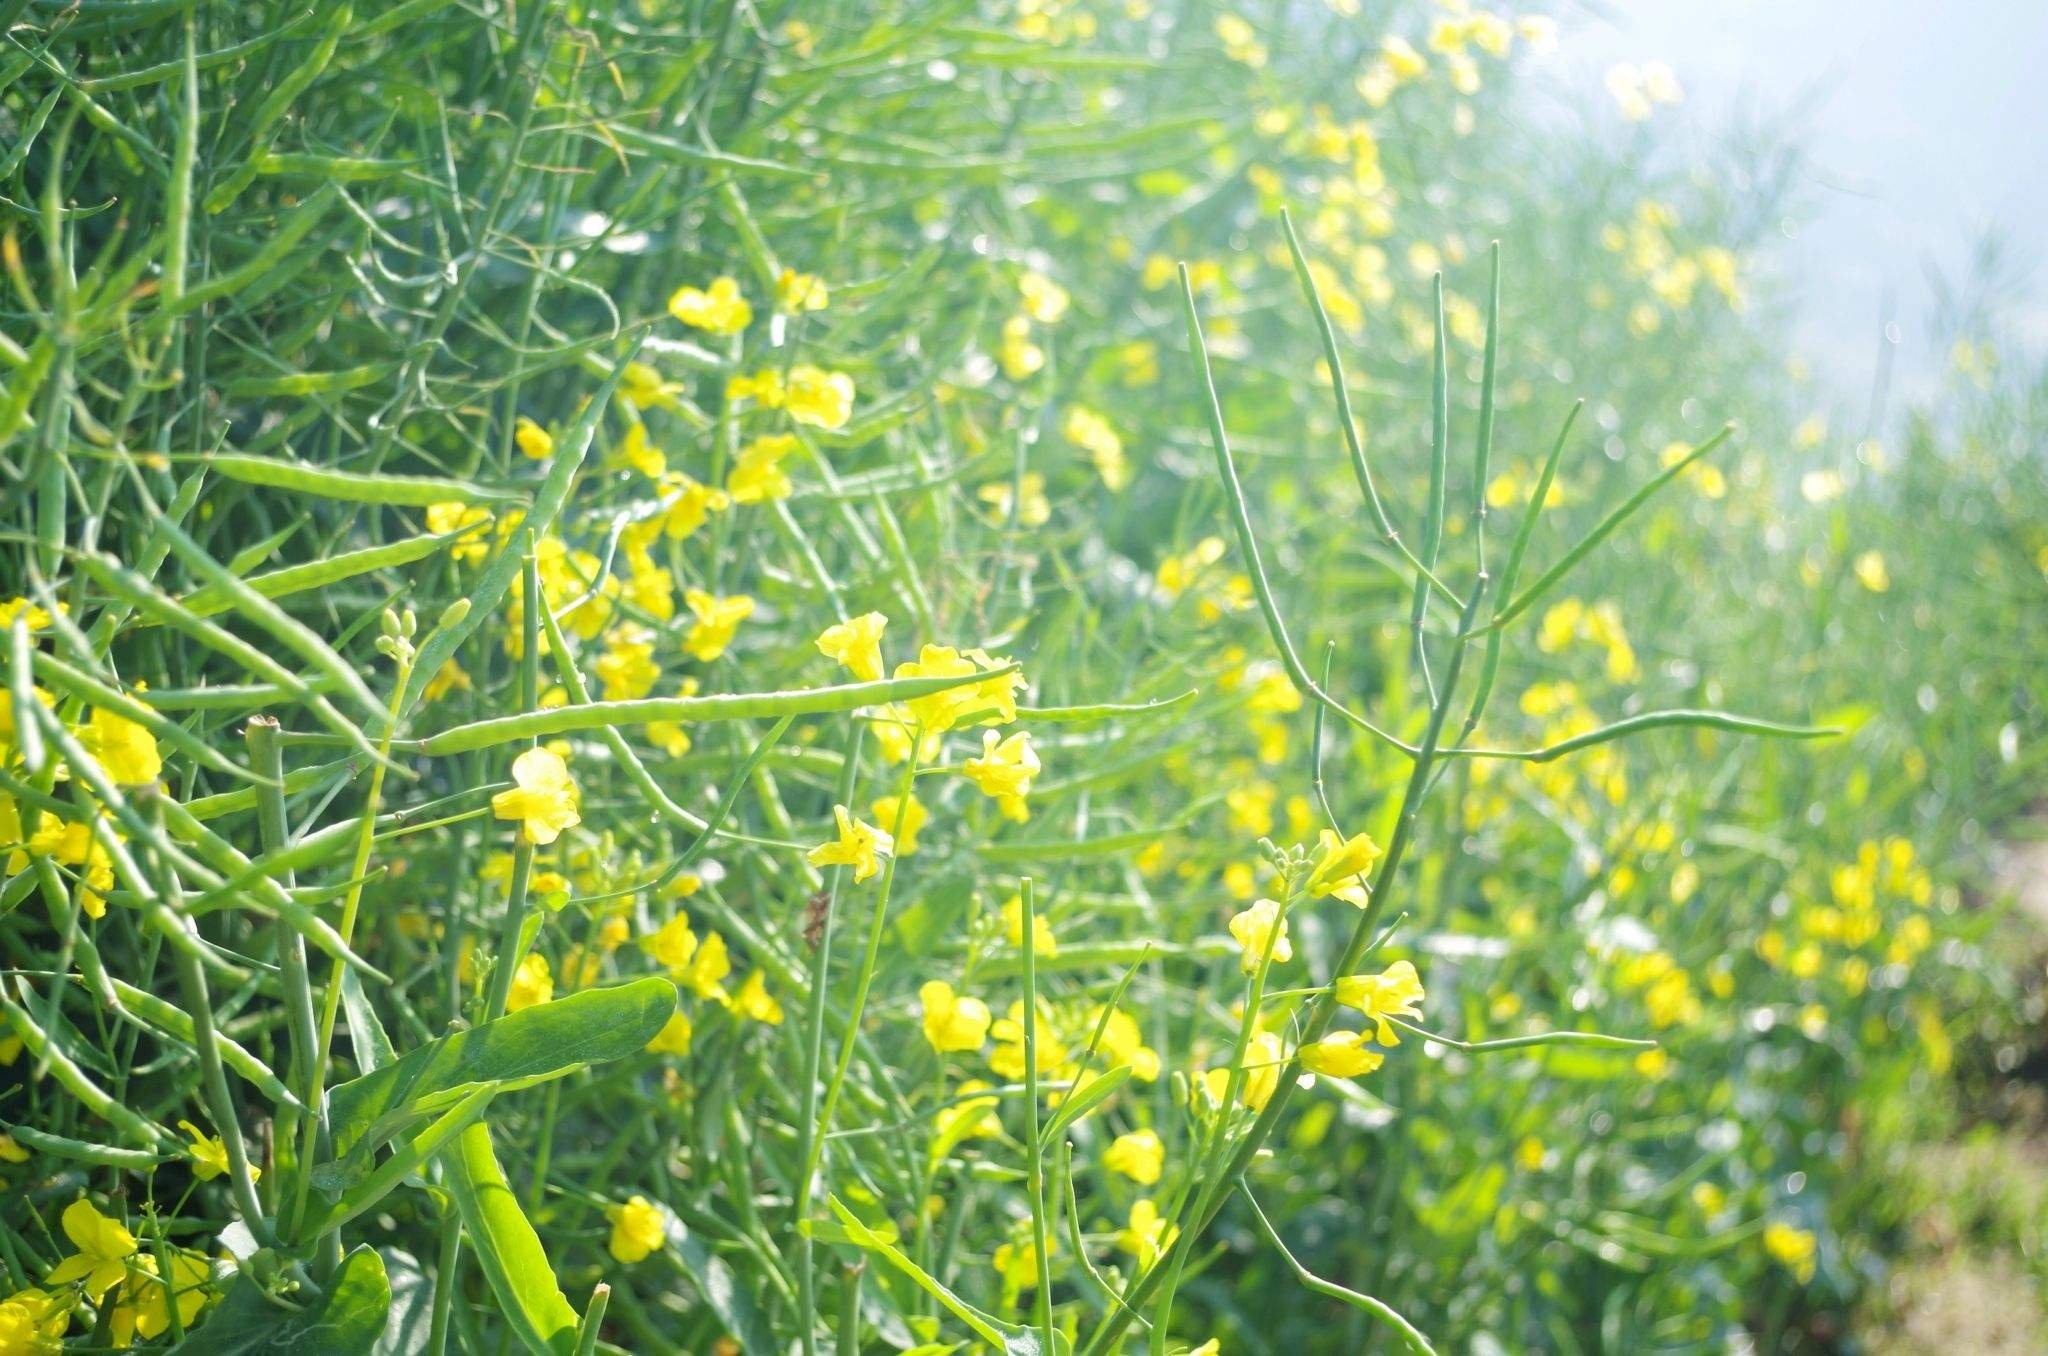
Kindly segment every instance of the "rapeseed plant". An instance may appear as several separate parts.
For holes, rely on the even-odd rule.
[[[259,1341],[366,1351],[402,1328],[407,1350],[1189,1352],[1599,1346],[1634,1325],[1675,1350],[1777,1342],[1855,1283],[1860,1242],[1841,1136],[1866,1110],[1938,1103],[1985,1002],[1952,859],[1982,795],[2011,811],[2039,725],[2040,501],[1975,433],[1968,468],[1849,451],[1750,334],[1769,279],[1723,195],[1597,143],[1506,136],[1553,20],[1488,4],[1255,7],[1036,0],[957,11],[888,4],[783,18],[728,5],[319,10],[27,6],[4,90],[0,379],[0,961],[0,1352]],[[1919,547],[1885,531],[1896,511],[1965,494],[1999,530]],[[1677,117],[1679,75],[1639,62],[1608,79],[1624,120]],[[2000,350],[1973,336],[1955,374],[1989,409]],[[2013,647],[1899,644],[1952,614]]]

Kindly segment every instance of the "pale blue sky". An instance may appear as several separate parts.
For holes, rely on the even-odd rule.
[[[1888,291],[1899,328],[1897,393],[1924,389],[1947,356],[1930,347],[1928,265],[1963,278],[1974,244],[1989,227],[2000,230],[2028,288],[2013,311],[2036,354],[2048,343],[2047,275],[2037,266],[2048,257],[2048,0],[1619,0],[1563,12],[1568,35],[1556,58],[1573,84],[1597,91],[1609,64],[1662,59],[1674,68],[1688,95],[1685,106],[1657,114],[1678,131],[1678,149],[1761,119],[1797,128],[1811,154],[1803,188],[1810,216],[1787,224],[1782,257],[1798,271],[1798,343],[1817,372],[1853,401],[1868,391],[1879,342],[1879,312]]]

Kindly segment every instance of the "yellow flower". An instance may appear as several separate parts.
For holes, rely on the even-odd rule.
[[[580,823],[578,790],[562,758],[551,750],[539,747],[527,750],[516,759],[511,770],[516,787],[496,793],[491,802],[496,818],[520,821],[526,842],[538,845],[553,843],[563,830]]]
[[[84,726],[75,731],[79,740],[117,785],[143,785],[155,781],[163,768],[155,737],[142,725],[105,708],[95,708]]]
[[[1133,1203],[1126,1226],[1116,1234],[1118,1249],[1131,1255],[1140,1269],[1149,1268],[1176,1239],[1178,1231],[1161,1216],[1155,1204],[1148,1198],[1141,1198]]]
[[[874,681],[882,678],[883,668],[880,639],[888,624],[887,618],[879,612],[870,612],[827,627],[816,639],[816,646],[822,654],[840,663],[860,681]]]
[[[672,972],[680,972],[688,965],[698,946],[698,939],[689,926],[689,917],[687,913],[679,911],[651,936],[642,939],[641,947],[657,961]]]
[[[913,719],[929,733],[936,733],[951,729],[961,715],[973,709],[975,686],[963,685],[909,700],[904,704]],[[957,678],[971,676],[976,670],[975,664],[954,648],[927,644],[922,647],[918,660],[899,663],[894,672],[895,678],[934,677]]]
[[[1088,1025],[1091,1030],[1100,1022],[1102,1032],[1098,1046],[1108,1067],[1129,1066],[1134,1077],[1146,1082],[1155,1081],[1160,1073],[1160,1060],[1156,1051],[1144,1045],[1141,1031],[1135,1019],[1120,1009],[1112,1009],[1105,1014],[1100,1005],[1089,1014]]]
[[[61,1219],[62,1229],[78,1252],[60,1262],[45,1279],[45,1285],[62,1285],[82,1280],[86,1294],[96,1302],[126,1275],[127,1260],[136,1253],[138,1245],[133,1235],[119,1222],[102,1215],[82,1197],[64,1209]]]
[[[1003,738],[993,729],[984,732],[982,755],[966,760],[962,767],[963,774],[986,795],[995,799],[1005,817],[1021,822],[1029,817],[1025,801],[1040,770],[1040,762],[1027,732],[1019,731]]]
[[[1205,571],[1223,558],[1227,549],[1221,538],[1212,536],[1203,539],[1184,555],[1167,557],[1159,563],[1155,575],[1157,587],[1170,598],[1176,597],[1187,590]]]
[[[764,408],[782,408],[786,401],[786,392],[781,373],[775,369],[764,369],[751,375],[738,375],[729,379],[725,388],[725,398],[730,402],[752,399]]]
[[[621,1264],[636,1264],[664,1247],[667,1239],[668,1216],[666,1209],[635,1193],[624,1205],[608,1206],[605,1213],[612,1226],[608,1246],[609,1253]]]
[[[672,1014],[662,1028],[649,1042],[645,1048],[648,1052],[683,1057],[689,1054],[693,1032],[692,1023],[687,1015],[679,1010]]]
[[[752,320],[752,307],[740,292],[737,282],[729,276],[719,276],[705,290],[686,285],[678,289],[668,300],[669,313],[683,323],[715,334],[730,335],[743,331]]]
[[[533,951],[522,958],[514,974],[507,996],[507,1012],[515,1012],[551,1001],[554,991],[552,971],[546,957]]]
[[[841,429],[849,422],[856,393],[854,382],[844,372],[828,371],[809,364],[796,364],[788,373],[785,392],[785,404],[791,419],[798,423],[833,430]]]
[[[629,605],[664,623],[674,616],[674,579],[670,571],[653,563],[651,556],[643,555],[636,558],[629,557],[632,573],[622,592],[622,598]],[[658,529],[658,524],[650,521],[645,526]]]
[[[68,1294],[51,1294],[39,1288],[29,1287],[15,1292],[0,1304],[0,1352],[12,1356],[52,1356],[61,1350],[61,1338],[69,1324],[72,1299]]]
[[[680,472],[668,472],[661,477],[659,483],[664,507],[661,520],[664,533],[671,540],[682,540],[696,532],[707,520],[710,513],[724,511],[731,503],[726,491],[705,485]]]
[[[886,760],[892,763],[901,763],[915,754],[921,762],[929,762],[937,758],[944,741],[943,733],[927,730],[915,732],[916,721],[905,703],[890,703],[881,708],[881,713],[870,719],[871,729]]]
[[[516,420],[514,435],[515,442],[520,451],[529,458],[537,461],[547,459],[554,451],[554,441],[550,433],[530,417],[521,416]]]
[[[1427,70],[1427,60],[1405,39],[1398,36],[1388,36],[1382,40],[1381,51],[1396,82],[1407,82],[1425,74]]]
[[[893,853],[893,840],[889,834],[854,818],[845,806],[835,805],[833,809],[837,835],[836,839],[813,848],[805,856],[813,866],[835,865],[852,866],[855,883],[863,882],[880,872],[879,858]]]
[[[685,602],[696,618],[684,637],[683,648],[699,662],[710,662],[724,653],[734,637],[740,622],[752,614],[756,602],[748,595],[720,597],[694,587],[685,593]]]
[[[991,1012],[984,1001],[970,996],[956,995],[950,984],[940,980],[930,980],[920,986],[919,995],[924,1033],[935,1051],[943,1053],[980,1050],[991,1022]]]
[[[999,523],[1011,519],[1013,502],[1017,504],[1014,520],[1019,527],[1042,527],[1051,517],[1051,504],[1045,493],[1045,481],[1042,473],[1026,472],[1015,485],[1009,480],[994,481],[979,487],[976,493],[980,502],[989,505]],[[1021,487],[1021,499],[1015,492]]]
[[[10,872],[21,871],[31,856],[47,856],[62,864],[82,868],[81,908],[90,918],[97,919],[105,915],[105,893],[112,888],[114,881],[111,856],[91,824],[61,820],[47,812],[42,812],[36,830],[21,848],[9,855],[7,868]]]
[[[1035,1286],[1038,1280],[1038,1252],[1034,1240],[1020,1239],[998,1245],[992,1256],[992,1262],[1001,1277],[1013,1303],[1016,1291]],[[1047,1235],[1048,1255],[1057,1251],[1056,1240]]]
[[[1324,829],[1319,834],[1317,863],[1307,881],[1307,891],[1318,896],[1335,896],[1362,908],[1367,904],[1367,876],[1372,866],[1382,854],[1382,848],[1364,831],[1344,839],[1331,829]]]
[[[1145,1129],[1117,1136],[1103,1155],[1102,1164],[1111,1171],[1119,1173],[1142,1186],[1155,1185],[1162,1177],[1164,1161],[1164,1145],[1155,1131]]]
[[[628,427],[619,447],[619,456],[628,466],[651,479],[659,479],[666,470],[666,459],[662,451],[653,445],[644,423],[636,418]]]
[[[627,363],[620,384],[620,393],[634,409],[642,410],[654,408],[678,408],[679,385],[665,381],[658,370],[650,365],[636,361]]]
[[[1014,1080],[1023,1079],[1027,1069],[1024,1040],[1026,1010],[1022,1001],[1013,1001],[1004,1017],[991,1024],[991,1036],[999,1043],[989,1057],[989,1066],[1000,1076]],[[1051,1012],[1041,998],[1036,1015],[1036,1040],[1038,1069],[1041,1075],[1049,1076],[1068,1061],[1068,1049],[1054,1029]]]
[[[1873,593],[1884,593],[1890,588],[1891,580],[1885,558],[1879,550],[1869,550],[1858,555],[1854,562],[1854,573],[1864,588]]]
[[[1381,1045],[1391,1046],[1399,1044],[1398,1035],[1388,1018],[1397,1017],[1413,1020],[1421,1016],[1419,1005],[1425,998],[1425,992],[1412,962],[1399,960],[1377,975],[1362,974],[1338,978],[1335,988],[1337,1001],[1358,1010],[1376,1024],[1376,1039]]]
[[[963,1082],[958,1088],[959,1100],[939,1108],[934,1114],[931,1162],[935,1165],[960,1143],[969,1138],[996,1138],[1002,1134],[1000,1118],[995,1115],[1000,1100],[993,1096],[975,1096],[986,1091],[992,1086],[983,1080],[970,1079]]]
[[[707,932],[681,979],[700,999],[726,1004],[730,1000],[722,982],[730,973],[732,968],[727,944],[721,935],[715,932]]]
[[[1365,1038],[1360,1032],[1343,1031],[1327,1034],[1318,1041],[1302,1046],[1297,1053],[1303,1067],[1310,1072],[1336,1078],[1352,1078],[1375,1071],[1384,1062],[1384,1054],[1365,1048]]]
[[[1002,905],[1000,910],[1006,937],[1011,946],[1021,948],[1023,944],[1024,919],[1022,895],[1013,895]],[[1033,913],[1033,951],[1038,956],[1056,956],[1058,949],[1056,939],[1049,922],[1042,914]]]
[[[50,612],[20,595],[0,602],[0,630],[10,629],[17,618],[24,618],[27,629],[32,634],[46,630],[52,622]],[[68,614],[68,605],[59,603],[59,611]]]
[[[784,499],[793,492],[793,483],[778,464],[801,446],[793,435],[771,434],[754,439],[741,450],[726,484],[732,502],[744,504]]]
[[[1130,480],[1130,472],[1121,439],[1101,415],[1084,406],[1076,405],[1069,409],[1063,427],[1064,435],[1068,440],[1088,453],[1105,484],[1112,492],[1122,489]]]
[[[1276,1033],[1261,1031],[1254,1036],[1244,1062],[1245,1076],[1240,1095],[1244,1105],[1255,1111],[1263,1109],[1277,1089],[1285,1053],[1281,1039]]]
[[[1020,276],[1018,284],[1026,312],[1033,320],[1046,325],[1058,324],[1064,317],[1069,307],[1070,297],[1064,288],[1040,272],[1029,270]]]
[[[168,1286],[158,1278],[156,1258],[147,1254],[137,1255],[135,1269],[130,1272],[110,1316],[110,1335],[115,1347],[126,1348],[137,1336],[150,1341],[170,1327],[170,1302],[174,1292],[180,1324],[191,1325],[209,1300],[204,1288],[212,1277],[211,1263],[204,1255],[175,1249],[171,1252],[172,1280]]]
[[[1030,339],[1030,319],[1018,314],[1005,321],[1002,332],[1003,336],[998,355],[1005,374],[1013,381],[1020,381],[1036,373],[1045,366],[1044,350]]]
[[[489,549],[489,533],[484,530],[491,521],[491,514],[484,509],[456,501],[446,501],[428,505],[425,514],[427,528],[433,535],[462,534],[450,548],[451,558],[461,564],[478,564],[487,556]]]
[[[1241,970],[1248,975],[1255,972],[1270,950],[1272,963],[1284,963],[1292,958],[1292,949],[1287,926],[1279,903],[1269,898],[1261,898],[1229,920],[1229,930],[1242,949]]]
[[[1791,1271],[1802,1284],[1811,1280],[1816,1270],[1817,1239],[1813,1233],[1781,1222],[1773,1222],[1765,1227],[1762,1237],[1765,1249],[1770,1256]]]
[[[454,659],[447,659],[429,680],[422,691],[423,701],[434,701],[454,691],[471,689],[471,681],[469,676]]]
[[[11,1134],[0,1134],[0,1162],[19,1164],[28,1161],[31,1156],[28,1150],[22,1148]]]
[[[202,1181],[214,1179],[227,1173],[230,1165],[224,1141],[219,1137],[208,1137],[189,1120],[180,1120],[179,1128],[191,1136],[192,1142],[187,1151],[195,1164],[194,1174]],[[250,1173],[251,1181],[260,1180],[261,1170],[251,1164]]]
[[[1249,837],[1264,837],[1274,830],[1273,810],[1277,797],[1277,788],[1263,781],[1254,781],[1248,784],[1232,787],[1225,793],[1224,803],[1232,829]]]
[[[604,701],[637,699],[650,694],[662,673],[654,658],[654,632],[631,622],[613,628],[606,638],[607,650],[592,664],[592,671],[602,684]]]
[[[894,841],[896,853],[900,856],[911,855],[916,849],[917,834],[929,818],[927,808],[914,795],[910,796],[907,804],[899,804],[900,796],[892,794],[876,798],[870,808],[876,824],[886,826]]]
[[[759,970],[751,971],[732,1000],[732,1009],[740,1015],[768,1025],[781,1025],[784,1015],[782,1006],[767,990],[764,974]]]
[[[914,698],[902,705],[930,736],[947,731],[968,715],[982,715],[986,725],[1005,725],[1018,718],[1018,688],[1024,687],[1024,674],[1012,670],[981,681]],[[896,678],[966,678],[978,670],[998,670],[1011,663],[975,648],[964,654],[948,645],[926,645],[912,662],[897,664]]]
[[[790,314],[827,309],[829,302],[829,291],[825,283],[815,275],[785,267],[780,270],[776,281],[777,303],[782,310]]]
[[[1269,55],[1267,47],[1256,39],[1256,31],[1248,21],[1237,15],[1225,14],[1215,20],[1214,29],[1222,45],[1226,57],[1254,69],[1260,69],[1266,65]]]

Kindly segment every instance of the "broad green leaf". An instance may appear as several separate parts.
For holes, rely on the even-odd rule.
[[[542,1244],[496,1160],[486,1123],[472,1124],[440,1158],[446,1170],[445,1182],[454,1198],[478,1264],[492,1288],[507,1323],[531,1352],[544,1356],[569,1356],[575,1350],[579,1317],[562,1292]]]
[[[454,1033],[415,1049],[393,1063],[335,1088],[329,1095],[330,1125],[336,1154],[346,1154],[379,1122],[417,1108],[428,1097],[481,1083],[543,1080],[584,1065],[620,1058],[643,1049],[675,1011],[676,989],[670,980],[650,976],[624,985],[589,990],[525,1009],[467,1031]]]
[[[434,1285],[413,1256],[399,1249],[387,1248],[381,1251],[390,1285],[391,1301],[384,1330],[372,1348],[373,1356],[422,1356],[427,1351],[431,1327]]]
[[[325,1292],[309,1303],[295,1295],[293,1308],[272,1301],[246,1273],[238,1276],[225,1297],[173,1351],[181,1356],[240,1356],[244,1353],[292,1353],[296,1356],[369,1356],[384,1333],[392,1295],[382,1258],[365,1245],[350,1252]]]

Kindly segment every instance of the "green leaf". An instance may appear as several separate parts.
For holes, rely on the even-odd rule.
[[[579,1317],[564,1295],[538,1236],[519,1204],[495,1157],[486,1123],[475,1123],[463,1132],[456,1145],[441,1155],[448,1185],[477,1258],[507,1322],[529,1350],[544,1356],[569,1356],[575,1350]]]
[[[703,1298],[744,1352],[774,1353],[778,1347],[750,1293],[736,1278],[731,1268],[694,1236],[686,1235],[672,1246],[675,1256]]]
[[[1065,1099],[1040,1131],[1040,1144],[1045,1145],[1055,1143],[1060,1132],[1116,1093],[1130,1078],[1133,1069],[1128,1065],[1119,1065],[1100,1074]]]
[[[399,1249],[389,1248],[381,1250],[390,1284],[391,1302],[384,1331],[373,1347],[373,1356],[419,1356],[427,1351],[431,1327],[434,1285],[413,1256]]]
[[[836,1196],[828,1194],[827,1203],[848,1235],[847,1241],[882,1257],[989,1343],[999,1347],[1009,1356],[1042,1356],[1038,1335],[1024,1328],[1008,1324],[971,1305],[909,1258],[882,1232],[868,1227]]]
[[[349,1253],[324,1294],[290,1309],[269,1298],[249,1275],[242,1273],[202,1324],[172,1350],[182,1356],[239,1356],[243,1353],[299,1353],[303,1356],[369,1356],[384,1333],[392,1296],[383,1261],[374,1250],[364,1245]]]
[[[675,1011],[676,989],[670,980],[650,976],[628,984],[590,990],[525,1009],[467,1031],[454,1033],[417,1048],[393,1063],[335,1088],[329,1096],[330,1124],[336,1154],[346,1154],[378,1124],[394,1125],[430,1097],[482,1083],[540,1081],[584,1065],[620,1058],[642,1050]]]

